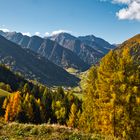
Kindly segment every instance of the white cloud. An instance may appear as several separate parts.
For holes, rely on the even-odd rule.
[[[130,20],[139,20],[140,22],[140,0],[129,0],[131,1],[126,0],[126,1],[127,2],[123,3],[127,5],[127,7],[120,10],[116,13],[117,17],[121,20],[127,19]],[[125,0],[118,0],[118,2],[121,1],[119,2],[123,1],[122,2]]]
[[[45,33],[45,37],[49,36],[50,34],[51,33],[47,32]]]
[[[54,31],[50,34],[53,35],[54,35],[62,33],[71,33],[71,31],[65,30],[59,29],[61,30]]]
[[[10,32],[10,30],[6,28],[0,28],[1,31],[6,32]]]
[[[37,36],[40,36],[40,32],[35,32],[36,37]]]
[[[102,2],[107,2],[109,1],[113,3],[114,4],[121,4],[121,5],[125,7],[121,9],[117,12],[116,11],[116,16],[117,16],[119,20],[136,20],[140,21],[140,0],[99,0]]]
[[[29,32],[25,32],[21,34],[28,36],[31,36],[31,33]]]

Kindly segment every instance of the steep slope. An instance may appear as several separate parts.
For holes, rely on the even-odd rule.
[[[45,84],[50,85],[66,85],[64,86],[76,85],[79,80],[79,79],[75,77],[56,65],[51,62],[43,57],[40,56],[33,52],[28,49],[23,49],[18,45],[9,41],[3,37],[1,35],[0,37],[0,63],[10,66],[12,69],[12,70],[21,72],[25,77],[31,79],[35,79]]]
[[[9,32],[5,33],[1,31],[0,34],[2,35],[9,40],[20,45],[24,48],[28,48],[35,52],[39,53],[40,55],[45,57],[51,61],[52,62],[61,67],[66,68],[72,67],[73,68],[77,69],[81,71],[83,71],[89,68],[89,65],[87,64],[76,55],[76,54],[69,50],[63,47],[57,43],[48,39],[44,39],[40,37],[36,36],[32,36],[32,37],[25,36],[20,33],[13,32]]]
[[[106,56],[102,58],[99,65],[90,69],[88,73],[87,80],[82,87],[85,94],[85,98],[83,105],[83,120],[86,120],[84,125],[81,127],[85,130],[92,132],[97,131],[103,135],[110,135],[120,137],[121,139],[125,139],[136,140],[140,139],[140,130],[139,132],[140,124],[140,101],[139,103],[140,97],[140,34],[139,34],[121,44],[119,47],[114,50],[111,50]],[[95,110],[89,110],[92,106]],[[90,127],[90,130],[86,129]],[[110,120],[110,116],[112,116]],[[114,124],[115,121],[115,126]]]
[[[100,59],[101,58],[103,57],[103,54],[97,51],[91,47],[83,43],[80,39],[73,36],[67,33],[61,33],[50,37],[50,39],[57,42],[64,47],[70,50],[78,55],[84,62],[89,64],[90,65],[97,63]]]
[[[120,53],[124,50],[126,50],[130,51],[130,53],[132,57],[136,62],[136,63],[140,63],[139,59],[140,61],[140,34],[137,35],[127,40],[116,48],[115,51],[119,52],[118,53],[118,54],[122,54]]]
[[[104,54],[108,53],[109,50],[115,48],[115,45],[112,45],[103,39],[101,38],[96,37],[93,35],[90,35],[86,36],[82,36],[78,37],[83,43],[90,46],[96,50]]]

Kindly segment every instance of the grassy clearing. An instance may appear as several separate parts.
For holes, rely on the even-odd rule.
[[[0,89],[0,97],[5,97],[9,95],[10,93],[4,90]]]
[[[75,76],[78,72],[78,70],[73,68],[69,68],[67,69],[66,70],[66,71],[72,74],[75,74]]]
[[[75,129],[72,129],[64,126],[54,125],[43,124],[41,125],[26,124],[12,123],[4,123],[4,121],[0,121],[0,140],[23,140],[21,139],[28,140],[113,140],[113,138],[109,137],[106,138],[99,135],[87,134],[81,132]]]
[[[74,93],[74,95],[78,97],[78,98],[82,100],[83,98],[83,94],[79,93]]]

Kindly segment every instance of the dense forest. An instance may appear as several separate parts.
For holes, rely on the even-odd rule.
[[[71,93],[67,92],[66,94],[64,91],[61,87],[59,87],[54,91],[53,91],[45,86],[40,84],[34,84],[26,80],[19,75],[12,72],[9,69],[2,65],[1,67],[0,65],[0,72],[3,76],[5,74],[8,76],[4,79],[0,79],[3,80],[0,84],[0,88],[11,93],[4,99],[3,106],[1,102],[1,115],[4,115],[5,119],[5,121],[17,121],[23,123],[32,123],[36,124],[45,123],[56,123],[63,124],[74,125],[73,118],[72,114],[75,113],[81,112],[81,105],[82,101],[80,100],[75,96]],[[16,84],[13,80],[17,81]],[[71,119],[69,121],[69,115]]]
[[[1,114],[4,118],[6,122],[14,122],[40,124],[44,123],[65,125],[66,126],[80,130],[84,132],[112,136],[121,139],[132,140],[136,140],[140,139],[140,64],[139,60],[140,44],[139,40],[140,36],[139,35],[125,42],[114,50],[112,50],[102,59],[98,65],[92,67],[88,70],[86,78],[84,77],[81,85],[82,89],[82,93],[84,97],[81,99],[74,95],[72,91],[66,91],[59,87],[54,90],[45,86],[41,84],[33,83],[26,80],[18,74],[15,74],[8,69],[4,66],[0,66],[0,71],[1,75],[5,75],[6,78],[1,80],[0,88],[10,93],[9,94],[1,103]]]
[[[112,135],[116,137],[120,137],[121,139],[136,140],[140,139],[140,70],[139,55],[140,45],[138,41],[140,36],[139,35],[125,42],[118,48],[114,50],[109,52],[100,62],[99,66],[93,66],[89,71],[87,81],[83,87],[83,91],[85,96],[83,103],[83,111],[79,121],[80,121],[81,128],[85,131],[92,132],[96,132],[102,134],[108,135]]]

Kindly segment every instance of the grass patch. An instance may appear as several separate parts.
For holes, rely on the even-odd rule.
[[[43,124],[39,125],[28,124],[10,123],[5,123],[2,121],[0,121],[0,140],[22,140],[20,139],[29,140],[114,140],[113,138],[111,139],[107,139],[106,137],[102,137],[99,135],[90,134],[86,134],[82,132],[75,129],[69,128],[64,126],[56,125]]]
[[[79,93],[73,93],[74,95],[78,97],[78,98],[82,100],[83,98],[83,94]]]
[[[74,74],[78,73],[78,70],[73,68],[67,68],[66,71],[72,74]]]
[[[9,95],[10,93],[4,90],[0,89],[0,97],[5,97]]]

